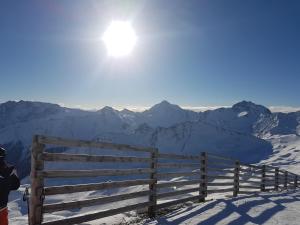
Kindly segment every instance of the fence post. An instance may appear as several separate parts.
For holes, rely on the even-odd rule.
[[[265,177],[266,169],[266,165],[262,165],[262,170],[261,185],[261,191],[264,192],[265,190],[265,185],[266,181]]]
[[[278,191],[279,187],[279,168],[275,168],[275,182],[274,187],[275,191]]]
[[[284,188],[288,189],[287,188],[289,187],[287,186],[288,180],[288,173],[286,170],[285,172],[284,176],[285,174],[284,181]]]
[[[207,195],[207,154],[206,152],[202,152],[201,155],[200,172],[200,182],[199,197],[199,202],[204,202]]]
[[[239,189],[239,175],[240,167],[240,163],[238,160],[235,162],[234,177],[234,186],[233,197],[236,197],[238,195]]]
[[[44,162],[40,157],[44,150],[45,145],[39,143],[38,141],[38,137],[36,134],[33,138],[32,146],[31,161],[31,189],[30,202],[29,217],[30,225],[39,225],[42,223],[43,217],[42,211],[43,201],[43,195],[44,181],[43,177],[37,176],[37,172],[43,170],[44,168]]]
[[[155,218],[156,214],[157,198],[157,169],[158,153],[158,149],[153,149],[153,153],[152,151],[151,156],[152,161],[151,164],[151,169],[153,170],[150,175],[150,179],[152,179],[155,181],[149,185],[150,193],[149,198],[149,202],[153,203],[152,204],[148,209],[148,216],[151,218]]]

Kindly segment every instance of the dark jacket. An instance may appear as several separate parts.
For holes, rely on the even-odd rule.
[[[8,196],[10,191],[12,190],[16,190],[18,189],[20,185],[20,181],[16,174],[15,172],[14,174],[14,167],[6,164],[4,161],[0,160],[0,209],[6,207],[8,202]]]

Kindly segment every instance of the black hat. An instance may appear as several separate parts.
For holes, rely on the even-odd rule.
[[[0,147],[0,159],[5,158],[6,154],[6,150],[4,148]]]

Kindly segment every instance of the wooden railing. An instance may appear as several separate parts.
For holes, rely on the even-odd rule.
[[[197,156],[161,153],[156,148],[97,142],[65,139],[41,136],[34,136],[32,146],[31,183],[30,211],[29,215],[30,225],[65,225],[78,224],[97,219],[142,208],[148,208],[148,214],[152,219],[160,209],[190,201],[203,202],[208,194],[218,193],[236,196],[240,194],[250,194],[255,192],[293,188],[298,187],[298,175],[269,166],[265,165],[260,166],[243,164],[237,160],[204,152]],[[44,203],[46,196],[91,191],[106,190],[131,187],[140,185],[149,186],[145,190],[115,195],[87,199],[83,200],[54,203]],[[105,210],[53,221],[43,221],[43,214],[59,211],[118,202],[144,197],[149,200],[116,208],[109,208]],[[44,167],[45,162],[70,162],[103,163],[123,163],[132,164],[137,163],[145,165],[141,168],[80,170],[48,170]],[[141,179],[121,180],[107,182],[54,186],[44,186],[44,179],[109,176],[124,177],[133,175],[147,176]],[[83,147],[101,149],[108,149],[114,151],[143,153],[141,156],[99,155],[51,153],[45,151],[45,145],[53,145],[67,147]]]

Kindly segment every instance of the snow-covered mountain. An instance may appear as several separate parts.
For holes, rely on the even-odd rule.
[[[272,152],[272,143],[266,138],[275,135],[286,134],[300,135],[300,112],[287,114],[279,113],[272,113],[266,107],[244,101],[236,104],[231,108],[222,108],[199,113],[183,109],[176,105],[164,101],[143,112],[133,112],[126,109],[119,111],[109,107],[94,112],[65,108],[55,104],[36,102],[21,101],[17,102],[10,101],[0,105],[0,144],[8,149],[8,160],[22,168],[20,176],[26,176],[29,171],[31,137],[36,134],[93,140],[102,140],[110,142],[124,143],[158,147],[161,151],[194,154],[198,154],[202,151],[208,151],[239,158],[247,162],[257,162],[262,159],[266,159]]]

